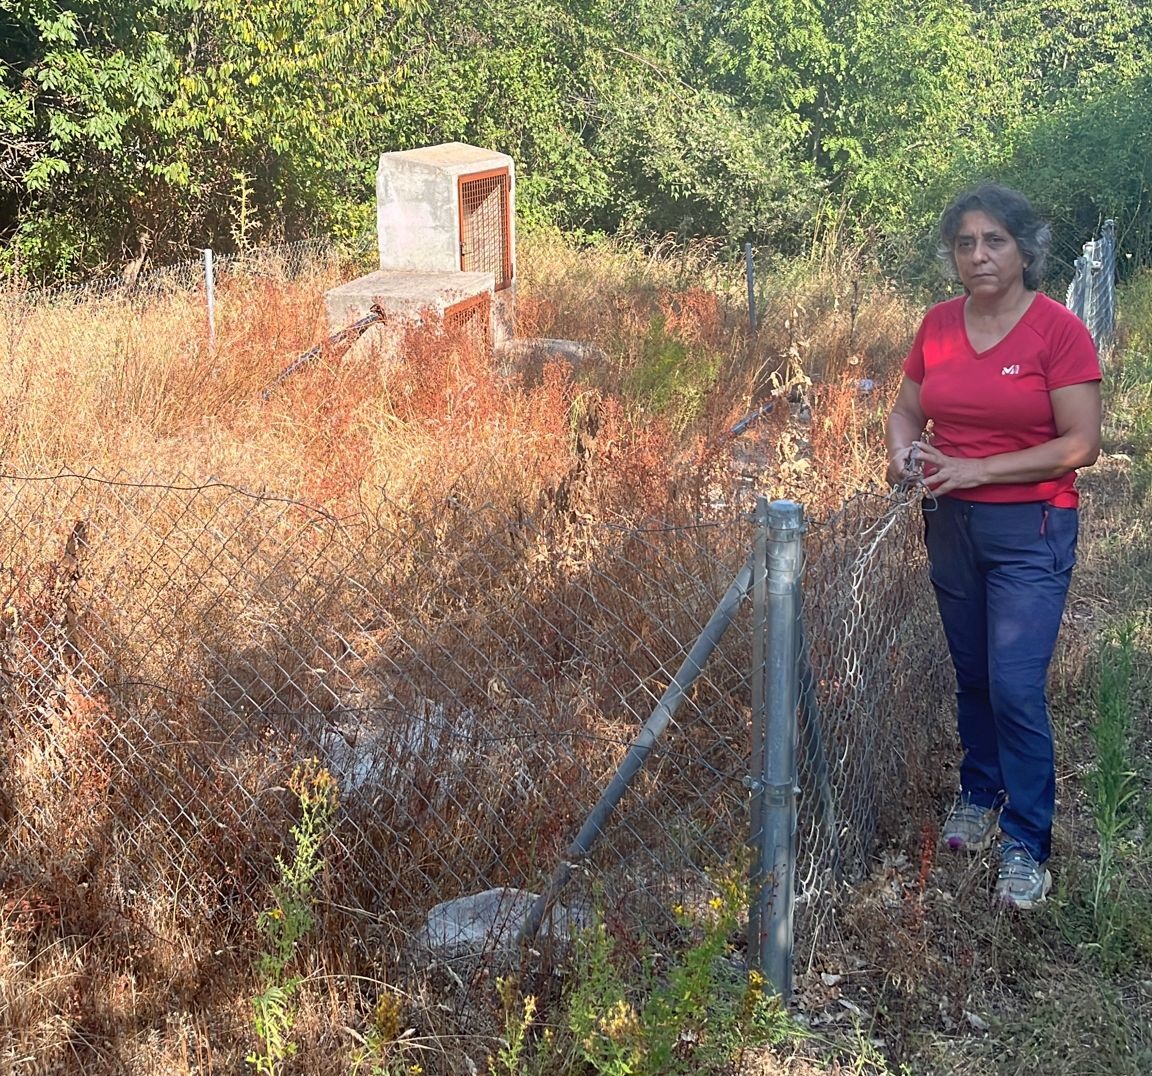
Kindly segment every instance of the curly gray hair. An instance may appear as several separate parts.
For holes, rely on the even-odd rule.
[[[940,259],[950,265],[955,275],[956,269],[954,246],[964,215],[969,212],[982,212],[1000,223],[1016,241],[1024,260],[1023,284],[1030,290],[1037,290],[1044,271],[1052,239],[1051,228],[1039,216],[1025,197],[1014,189],[991,183],[983,183],[958,195],[945,210],[940,219],[940,241],[937,252]]]

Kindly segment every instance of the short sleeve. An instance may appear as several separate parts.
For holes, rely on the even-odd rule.
[[[924,341],[927,329],[928,317],[925,317],[921,322],[910,350],[903,364],[903,372],[906,377],[917,384],[922,384],[925,373]]]
[[[1101,380],[1102,375],[1096,348],[1088,329],[1073,312],[1060,308],[1060,318],[1054,325],[1051,339],[1052,345],[1047,372],[1048,388],[1052,389]]]

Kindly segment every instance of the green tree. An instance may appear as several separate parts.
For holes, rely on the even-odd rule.
[[[668,0],[641,0],[625,13],[604,1],[518,0],[497,8],[474,0],[449,0],[428,17],[425,40],[395,115],[392,141],[400,147],[451,139],[479,142],[510,153],[518,165],[518,206],[523,219],[554,223],[571,230],[722,235],[729,238],[794,232],[812,192],[811,170],[796,158],[794,145],[766,111],[738,99],[719,84],[702,22],[712,9]]]
[[[419,9],[403,0],[274,0],[148,0],[131,6],[84,0],[0,0],[0,64],[0,233],[9,236],[8,256],[34,275],[97,267],[147,229],[158,247],[215,244],[227,238],[237,196],[255,199],[266,228],[289,233],[313,227],[348,227],[372,172],[365,150],[404,70],[394,60],[395,44]]]
[[[998,174],[1003,180],[1026,191],[1055,226],[1057,273],[1067,277],[1083,243],[1097,234],[1104,219],[1113,218],[1117,222],[1121,272],[1152,264],[1152,160],[1147,149],[1152,143],[1152,116],[1148,109],[1152,75],[1147,75],[1121,82],[1102,93],[1031,116],[1019,132],[1011,154],[999,165]]]
[[[513,0],[499,7],[473,0],[447,0],[427,13],[422,37],[409,58],[411,73],[380,129],[380,149],[403,149],[446,141],[466,141],[510,154],[517,164],[517,210],[523,223],[557,223],[574,229],[585,225],[608,196],[608,174],[587,145],[589,59],[595,51],[587,26],[564,5],[546,0]]]
[[[1152,81],[1152,6],[1108,0],[1028,0],[1016,5],[995,5],[982,0],[975,6],[999,55],[999,91],[1011,106],[997,123],[997,137],[982,146],[964,144],[935,183],[927,183],[921,202],[938,204],[957,188],[983,178],[993,178],[1023,189],[1055,226],[1054,276],[1067,278],[1083,243],[1094,235],[1105,218],[1117,219],[1123,270],[1148,264],[1152,257],[1152,214],[1149,207],[1152,178],[1147,149],[1152,133],[1146,103]]]

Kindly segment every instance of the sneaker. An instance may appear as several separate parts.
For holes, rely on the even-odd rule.
[[[1007,839],[1002,842],[1000,850],[1000,865],[995,890],[996,899],[999,903],[1025,910],[1031,909],[1044,901],[1052,885],[1051,873],[1035,860],[1021,842],[1011,839]]]
[[[989,848],[995,838],[1000,812],[998,807],[986,808],[973,803],[965,796],[961,795],[946,817],[942,832],[942,839],[952,851],[977,852]]]

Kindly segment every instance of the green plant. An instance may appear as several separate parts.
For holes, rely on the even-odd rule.
[[[352,1071],[358,1073],[366,1070],[369,1076],[420,1076],[424,1071],[423,1065],[412,1060],[408,1053],[413,1046],[404,1022],[405,1000],[403,995],[393,990],[383,990],[367,1022],[361,1045],[351,1057]]]
[[[1119,292],[1117,304],[1118,331],[1125,352],[1122,356],[1125,367],[1134,359],[1142,360],[1139,365],[1146,365],[1152,352],[1152,270],[1144,269],[1131,277]]]
[[[663,316],[654,315],[642,343],[639,361],[628,378],[625,390],[649,410],[665,417],[674,433],[680,434],[700,416],[716,383],[720,367],[720,358],[704,347],[691,347],[669,329]]]
[[[674,913],[681,932],[693,940],[667,970],[658,974],[649,966],[636,984],[628,983],[616,962],[614,944],[602,922],[583,938],[574,985],[568,997],[567,1024],[577,1057],[594,1072],[606,1076],[659,1076],[675,1073],[727,1072],[749,1047],[780,1043],[800,1033],[758,972],[744,973],[733,958],[732,939],[747,901],[745,888],[737,876],[722,881],[715,896],[698,909],[675,908]]]
[[[643,1071],[644,1045],[639,1016],[628,995],[627,986],[612,958],[612,942],[602,921],[581,937],[572,988],[567,1001],[567,1029],[573,1038],[574,1051],[581,1061],[603,1076],[626,1076]]]
[[[233,244],[238,253],[245,254],[251,250],[254,237],[260,226],[254,206],[254,185],[252,177],[243,171],[237,171],[233,177],[236,183],[235,204],[229,228]]]
[[[779,1000],[761,974],[753,968],[744,976],[739,962],[733,960],[732,940],[738,930],[741,913],[748,905],[747,888],[736,874],[720,879],[717,893],[704,907],[690,913],[680,906],[674,910],[681,929],[697,939],[671,968],[665,981],[657,985],[644,1011],[644,1025],[649,1038],[649,1069],[651,1073],[708,1071],[722,1069],[749,1046],[781,1042],[796,1032]],[[687,1052],[688,1064],[681,1062]]]
[[[1134,822],[1133,806],[1138,790],[1129,750],[1129,732],[1133,721],[1130,706],[1133,671],[1133,652],[1136,624],[1128,620],[1105,644],[1100,654],[1097,689],[1097,722],[1092,731],[1097,750],[1097,761],[1088,783],[1100,845],[1100,850],[1092,896],[1092,909],[1097,943],[1108,951],[1125,916],[1122,898],[1122,879],[1119,864],[1125,834]]]
[[[1105,375],[1111,383],[1113,408],[1107,418],[1110,433],[1124,445],[1143,454],[1152,440],[1152,349],[1147,353],[1128,353],[1121,365],[1106,371]]]
[[[1139,787],[1130,744],[1134,718],[1133,703],[1137,689],[1134,660],[1141,627],[1139,618],[1127,619],[1104,640],[1098,656],[1096,690],[1096,720],[1091,733],[1096,747],[1096,763],[1087,776],[1087,788],[1100,847],[1087,892],[1078,909],[1074,895],[1065,895],[1063,929],[1085,951],[1094,953],[1105,967],[1116,970],[1147,952],[1145,921],[1148,913],[1147,898],[1127,885],[1138,844],[1131,839],[1141,818],[1138,809]]]
[[[523,1064],[528,1032],[536,1015],[537,999],[534,995],[519,996],[516,980],[509,977],[502,977],[497,980],[497,989],[504,1011],[505,1034],[495,1056],[489,1060],[489,1071],[492,1076],[519,1076],[523,1071]]]
[[[275,1076],[284,1061],[297,1051],[289,1036],[294,1019],[292,1000],[303,978],[298,974],[288,974],[300,941],[313,927],[314,881],[324,866],[320,848],[330,830],[338,803],[338,789],[333,776],[313,759],[296,768],[289,786],[300,802],[300,818],[291,831],[295,843],[290,863],[277,856],[280,879],[273,887],[273,907],[261,912],[256,923],[264,939],[264,948],[257,961],[257,974],[264,989],[252,999],[254,1027],[260,1048],[245,1058],[260,1076]]]

